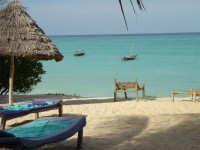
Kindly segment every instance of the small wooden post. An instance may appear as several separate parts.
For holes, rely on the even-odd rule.
[[[7,121],[6,116],[3,115],[1,118],[1,123],[0,130],[4,130],[6,125],[6,119]]]
[[[13,105],[13,88],[14,74],[14,56],[13,55],[9,58],[11,59],[10,62],[10,70],[9,85],[9,105]]]
[[[125,88],[124,91],[125,99],[127,99],[127,95],[126,90]]]
[[[116,102],[116,94],[117,96],[116,89],[116,78],[114,81],[114,102]]]
[[[63,107],[61,102],[59,110],[59,117],[62,117],[63,113]]]
[[[174,91],[172,91],[172,100],[174,103]]]
[[[191,95],[194,95],[193,100],[193,101],[195,104],[197,92],[196,92]]]
[[[192,92],[191,97],[192,102],[194,98],[194,94]]]
[[[83,127],[78,133],[77,146],[78,150],[79,149],[82,147],[83,135]]]
[[[116,91],[114,91],[114,102],[116,102]]]
[[[36,111],[35,116],[36,119],[39,118],[39,112],[37,112]]]
[[[138,89],[136,92],[136,100],[139,101],[138,98]]]

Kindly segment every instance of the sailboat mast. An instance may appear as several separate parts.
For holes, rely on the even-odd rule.
[[[131,56],[133,53],[133,42],[132,44],[131,51]]]

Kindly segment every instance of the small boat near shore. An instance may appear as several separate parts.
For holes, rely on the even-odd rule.
[[[131,55],[125,56],[124,56],[120,59],[125,60],[134,60],[137,56],[138,55],[134,55],[132,54],[133,52],[133,43],[131,49]]]
[[[84,50],[74,50],[74,56],[81,56],[85,54]]]
[[[124,60],[132,60],[136,58],[138,56],[136,55],[132,55],[128,56],[125,56],[120,59]]]

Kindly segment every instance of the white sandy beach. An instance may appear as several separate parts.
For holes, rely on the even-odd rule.
[[[87,124],[84,129],[83,150],[132,150],[130,149],[139,150],[196,150],[200,149],[199,139],[200,141],[200,102],[193,103],[189,98],[176,98],[174,103],[170,98],[158,98],[155,100],[141,100],[138,102],[135,100],[131,100],[118,99],[118,102],[113,102],[113,98],[76,98],[52,95],[35,95],[31,96],[14,96],[14,102],[23,102],[32,100],[34,98],[42,98],[46,97],[63,99],[63,110],[64,116],[79,115],[87,115]],[[72,137],[64,141],[57,143],[47,145],[35,149],[52,150],[62,150],[66,149],[71,150],[76,150],[76,144],[77,134]],[[34,119],[34,113],[20,118],[13,119],[8,121],[6,128],[9,128]],[[40,113],[40,116],[55,116],[58,114],[57,110],[48,111]],[[0,105],[5,105],[8,97],[1,97]]]

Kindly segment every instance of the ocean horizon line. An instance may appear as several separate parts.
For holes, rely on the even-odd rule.
[[[161,33],[130,33],[124,34],[126,33],[122,34],[118,33],[114,34],[109,33],[107,34],[77,34],[61,35],[47,35],[51,37],[56,37],[61,36],[59,37],[68,36],[73,36],[71,37],[76,36],[124,36],[122,35],[126,36],[131,35],[129,36],[134,35],[140,36],[143,35],[167,35],[182,34],[200,34],[200,32],[168,32],[164,33],[165,32]]]

